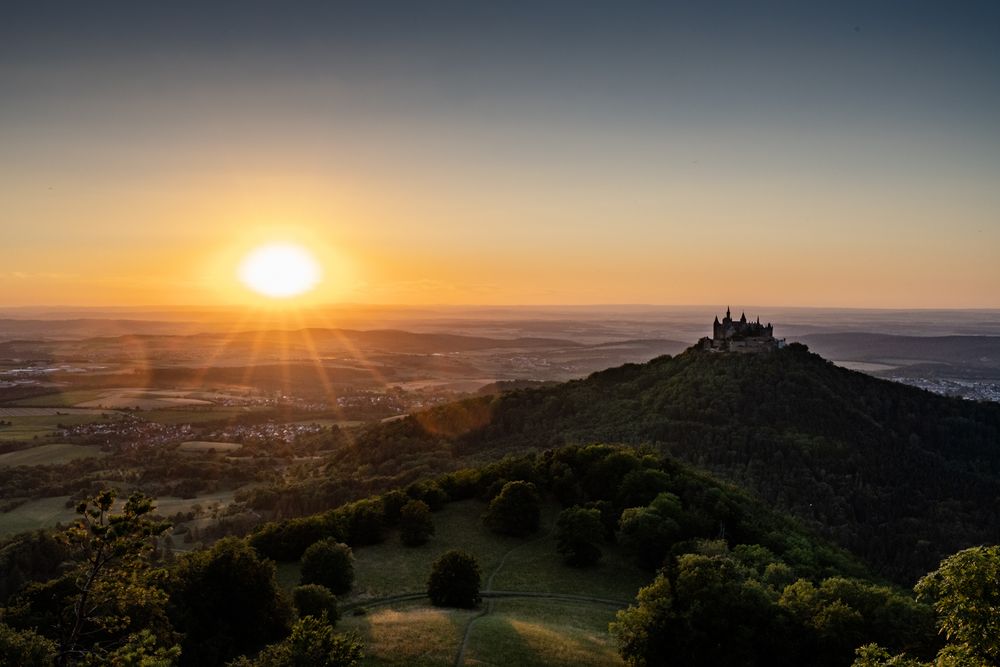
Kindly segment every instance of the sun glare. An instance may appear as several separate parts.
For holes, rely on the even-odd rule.
[[[259,294],[273,298],[288,298],[302,294],[310,290],[320,281],[321,269],[314,256],[304,247],[292,244],[269,244],[255,249],[244,258],[240,265],[238,273],[240,280],[248,287]]]

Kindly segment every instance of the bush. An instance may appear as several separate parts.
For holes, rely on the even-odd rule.
[[[556,530],[557,550],[569,565],[582,566],[592,565],[597,562],[601,556],[600,544],[603,540],[604,529],[601,520],[600,512],[595,509],[587,509],[577,506],[562,511],[557,519]]]
[[[344,522],[347,542],[356,546],[375,544],[380,543],[383,539],[383,530],[384,524],[383,507],[380,502],[373,500],[362,500],[343,507],[338,511],[344,518]]]
[[[383,513],[383,517],[386,525],[397,525],[402,507],[412,499],[402,491],[397,489],[384,494],[382,497]]]
[[[533,483],[521,481],[505,483],[501,491],[490,503],[484,521],[491,530],[497,533],[516,536],[524,536],[537,531],[540,521],[540,498]]]
[[[339,595],[349,592],[353,584],[354,576],[353,554],[351,548],[345,544],[339,543],[334,538],[328,538],[312,545],[303,553],[300,584],[318,584],[325,587],[335,594]]]
[[[430,482],[416,482],[407,487],[406,492],[409,497],[415,500],[420,500],[426,503],[432,511],[439,511],[449,500],[449,495],[436,483],[432,481]]]
[[[325,614],[330,624],[334,625],[339,618],[336,598],[332,592],[324,586],[317,584],[308,584],[295,587],[292,592],[293,603],[300,617],[310,616],[321,617]]]
[[[20,667],[48,667],[55,664],[57,649],[54,643],[30,630],[16,630],[0,622],[0,665],[16,665]]]
[[[406,504],[400,511],[400,535],[402,543],[407,546],[418,546],[426,543],[435,531],[430,509],[427,504],[419,500],[415,500]]]
[[[281,642],[267,647],[253,660],[244,657],[232,663],[233,667],[353,667],[358,665],[363,656],[361,640],[353,635],[336,635],[330,625],[310,616],[301,619],[294,624],[290,636]]]
[[[481,578],[480,567],[473,556],[457,550],[451,550],[439,557],[433,565],[428,582],[428,595],[432,603],[437,606],[468,608],[474,607],[480,600],[479,589]]]

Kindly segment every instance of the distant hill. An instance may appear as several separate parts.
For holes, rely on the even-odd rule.
[[[550,388],[528,389],[453,403],[370,431],[354,444],[356,459],[383,462],[406,451],[414,458],[421,449],[440,457],[444,445],[454,457],[492,457],[504,452],[549,448],[566,443],[609,442],[652,443],[680,459],[738,483],[778,507],[791,511],[867,560],[888,577],[907,583],[934,567],[943,556],[973,544],[1000,541],[1000,405],[951,399],[841,368],[808,351],[805,346],[795,344],[770,355],[722,355],[691,350],[676,357],[661,357],[643,365],[629,364]]]

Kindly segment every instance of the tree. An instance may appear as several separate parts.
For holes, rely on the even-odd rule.
[[[424,501],[414,500],[406,504],[400,511],[400,535],[402,543],[407,546],[418,546],[426,543],[435,531],[430,508]]]
[[[54,642],[29,630],[16,630],[0,622],[0,665],[15,667],[51,667],[55,662],[57,654],[57,648]]]
[[[587,509],[577,506],[562,511],[557,519],[556,528],[557,551],[562,555],[567,563],[576,566],[585,566],[595,564],[601,557],[600,545],[603,540],[603,527],[599,510],[593,509]]]
[[[307,616],[298,620],[293,626],[289,637],[278,643],[267,647],[254,659],[242,658],[231,663],[232,667],[355,667],[363,656],[361,640],[353,635],[336,635],[329,624],[313,616]]]
[[[922,578],[914,588],[919,600],[931,603],[938,615],[938,628],[950,643],[956,644],[973,659],[989,664],[1000,664],[1000,546],[981,546],[963,550],[943,560],[938,569]]]
[[[116,514],[114,507],[118,491],[106,488],[95,496],[78,504],[76,511],[81,517],[63,534],[77,563],[63,581],[72,582],[73,592],[65,600],[66,606],[59,616],[59,664],[72,664],[89,653],[105,651],[103,643],[110,643],[134,627],[134,622],[140,618],[161,617],[166,599],[165,593],[159,586],[155,576],[149,576],[149,558],[152,551],[152,539],[160,535],[170,524],[150,517],[153,511],[152,499],[139,493],[132,494]]]
[[[619,542],[624,550],[633,556],[641,567],[648,570],[655,570],[661,565],[671,546],[680,534],[680,527],[676,521],[657,510],[654,506],[625,509],[622,513],[619,524]]]
[[[180,559],[174,576],[171,604],[177,627],[185,633],[181,665],[217,665],[243,654],[259,650],[262,646],[281,638],[288,632],[291,611],[276,582],[274,563],[259,559],[256,553],[245,541],[234,538],[226,538],[216,543],[211,550],[193,553]]]
[[[156,636],[147,629],[129,636],[124,644],[113,651],[99,656],[93,653],[89,654],[81,663],[81,667],[172,667],[176,665],[182,649],[177,645],[169,647],[159,646]]]
[[[336,598],[330,590],[324,586],[316,584],[306,584],[294,588],[292,592],[293,603],[300,617],[313,616],[320,618],[325,615],[330,624],[334,625],[339,617]]]
[[[400,511],[411,499],[407,494],[398,489],[382,494],[383,518],[386,525],[396,525],[399,520]]]
[[[345,594],[350,591],[354,580],[354,560],[351,548],[345,544],[337,542],[335,538],[328,538],[311,545],[303,554],[300,580],[301,584],[318,584],[324,586],[337,595]]]
[[[621,656],[628,665],[662,665],[672,656],[681,664],[691,667],[710,667],[756,665],[801,665],[780,609],[768,599],[764,590],[756,581],[745,579],[737,563],[727,557],[687,554],[680,557],[673,571],[659,573],[652,584],[640,590],[636,604],[620,612],[610,629],[618,644]]]
[[[434,562],[427,585],[428,595],[432,603],[437,606],[468,608],[474,607],[480,600],[479,590],[481,578],[479,565],[473,556],[458,550],[451,550],[442,555]]]
[[[498,495],[491,501],[483,522],[494,532],[507,535],[524,536],[537,531],[540,521],[540,497],[533,483],[521,481],[514,481],[505,483]]]

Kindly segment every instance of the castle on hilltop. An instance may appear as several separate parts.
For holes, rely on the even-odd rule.
[[[744,312],[739,320],[732,319],[730,310],[727,306],[726,314],[721,323],[717,315],[713,324],[713,334],[712,338],[704,337],[699,342],[699,347],[706,350],[732,352],[758,352],[769,351],[783,347],[786,340],[773,338],[773,324],[762,325],[758,316],[755,322],[748,321]]]

